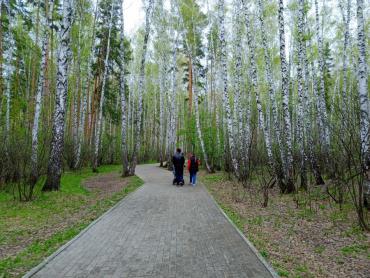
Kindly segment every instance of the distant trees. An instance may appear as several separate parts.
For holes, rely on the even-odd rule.
[[[185,153],[194,152],[209,172],[218,169],[226,170],[246,187],[260,174],[268,177],[262,189],[267,194],[270,187],[277,184],[282,193],[295,193],[319,186],[327,196],[340,205],[350,201],[357,211],[361,225],[366,229],[370,195],[369,160],[369,106],[367,56],[369,31],[364,11],[369,7],[366,1],[341,0],[328,9],[323,1],[294,0],[288,1],[242,0],[207,2],[192,0],[144,0],[145,24],[133,34],[125,33],[123,0],[77,0],[27,2],[16,0],[5,0],[1,2],[0,33],[0,136],[3,143],[0,147],[0,184],[13,183],[22,185],[22,191],[30,192],[47,177],[43,190],[59,190],[62,170],[90,166],[96,172],[103,163],[122,163],[122,176],[134,175],[137,163],[156,161],[171,169],[171,157],[176,147],[181,147]]]

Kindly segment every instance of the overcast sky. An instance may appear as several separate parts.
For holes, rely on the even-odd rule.
[[[123,5],[125,21],[125,29],[126,33],[130,36],[135,33],[135,32],[140,26],[144,21],[144,12],[142,2],[142,0],[125,0]]]
[[[144,23],[145,13],[143,8],[143,4],[142,0],[124,0],[123,9],[124,9],[125,25],[125,30],[127,35],[128,33],[128,36],[132,36],[139,27]],[[201,6],[204,10],[205,13],[205,9],[207,1],[207,0],[200,0],[202,1],[197,1]],[[169,1],[167,0],[163,0],[165,8],[169,8]],[[213,3],[215,1],[213,0],[208,0],[209,3]],[[226,0],[227,3],[230,0]]]

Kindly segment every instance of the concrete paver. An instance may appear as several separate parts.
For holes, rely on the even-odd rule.
[[[152,277],[192,277],[196,278],[207,277],[274,277],[271,273],[220,211],[215,203],[203,186],[198,185],[194,188],[190,186],[178,187],[171,185],[172,173],[152,165],[139,165],[136,171],[137,175],[145,181],[144,185],[135,192],[129,195],[112,210],[98,221],[39,270],[31,276],[36,277]]]

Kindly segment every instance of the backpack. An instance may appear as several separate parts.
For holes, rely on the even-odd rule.
[[[198,172],[199,169],[198,164],[198,159],[195,157],[191,157],[190,162],[190,171],[193,172]]]

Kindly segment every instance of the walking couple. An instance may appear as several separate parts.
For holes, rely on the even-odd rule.
[[[174,176],[173,185],[184,185],[184,180],[183,176],[184,172],[185,159],[181,149],[177,148],[176,152],[172,158],[172,160],[174,171]],[[190,178],[190,183],[192,186],[196,186],[197,171],[198,173],[200,161],[199,160],[194,154],[190,154],[188,160],[187,167],[189,172]]]

